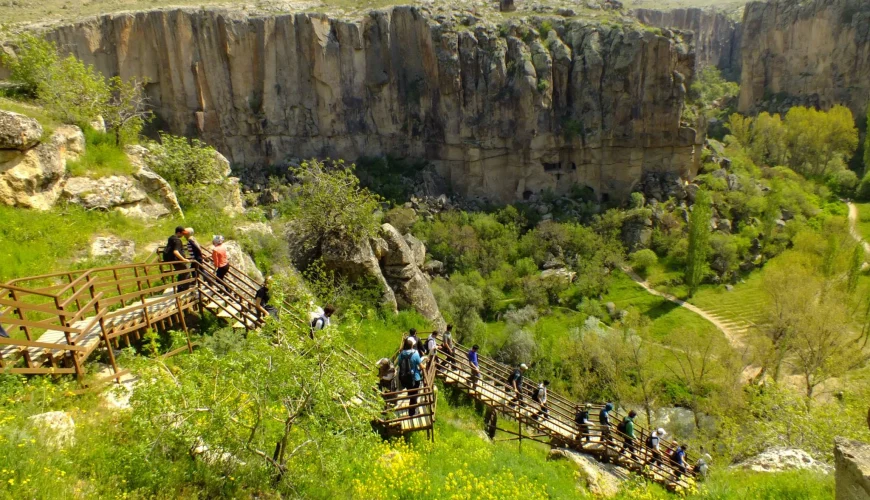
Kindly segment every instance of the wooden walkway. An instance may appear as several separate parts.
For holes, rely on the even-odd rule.
[[[591,405],[590,418],[593,423],[582,430],[574,420],[580,405],[548,390],[547,412],[543,413],[540,405],[532,400],[532,393],[539,383],[525,378],[519,400],[506,382],[513,369],[482,356],[478,357],[480,369],[479,375],[475,376],[467,359],[467,348],[455,345],[455,359],[451,362],[441,351],[438,356],[437,375],[447,385],[455,387],[486,406],[489,410],[487,417],[487,431],[492,435],[498,430],[512,434],[517,439],[530,439],[554,446],[564,447],[595,456],[599,460],[613,463],[640,474],[673,490],[689,487],[695,480],[691,470],[683,473],[677,464],[671,461],[667,450],[676,447],[675,443],[662,441],[658,455],[645,444],[650,432],[635,424],[635,439],[631,440],[633,449],[625,448],[629,437],[617,431],[616,424],[626,416],[615,411],[611,412],[611,425],[607,427],[597,423],[602,405]],[[498,416],[517,422],[517,431],[498,427]]]

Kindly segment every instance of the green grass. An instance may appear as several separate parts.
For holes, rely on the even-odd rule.
[[[623,309],[633,307],[652,320],[650,332],[658,340],[664,340],[675,330],[680,328],[693,330],[701,335],[712,334],[720,334],[714,325],[698,315],[667,300],[649,293],[620,271],[615,271],[614,280],[608,293],[603,298],[602,302],[613,302],[618,308]]]
[[[858,210],[858,218],[856,226],[859,233],[865,241],[870,241],[870,203],[855,203]]]
[[[128,157],[121,147],[117,146],[114,139],[111,135],[90,130],[85,130],[86,146],[85,152],[79,159],[67,161],[67,171],[72,176],[83,176],[96,179],[116,175],[130,175],[135,171]]]
[[[763,312],[764,294],[761,287],[764,269],[753,272],[744,278],[743,282],[733,285],[733,291],[727,291],[724,286],[705,285],[701,287],[689,301],[704,310],[730,322],[746,322],[757,323],[761,318]]]

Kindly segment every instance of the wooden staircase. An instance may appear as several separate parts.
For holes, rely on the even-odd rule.
[[[548,390],[547,415],[542,414],[540,405],[532,400],[532,393],[539,383],[527,379],[523,382],[521,399],[519,403],[508,387],[507,380],[514,369],[483,356],[478,356],[480,371],[478,378],[473,376],[467,357],[467,348],[456,344],[454,360],[449,360],[443,352],[439,352],[437,362],[437,375],[445,384],[456,388],[487,407],[486,430],[494,436],[496,429],[515,435],[517,439],[528,439],[554,446],[569,448],[585,454],[594,455],[598,460],[614,463],[674,490],[689,488],[694,482],[694,474],[691,470],[683,471],[670,459],[668,450],[675,447],[676,443],[661,441],[659,460],[654,460],[654,451],[645,445],[650,432],[636,424],[632,452],[624,447],[629,437],[617,430],[617,424],[626,415],[611,411],[611,423],[609,427],[598,424],[598,415],[603,405],[592,405],[589,418],[593,423],[582,429],[575,422],[575,414],[580,405]],[[498,428],[498,417],[506,418],[517,423],[518,431]]]

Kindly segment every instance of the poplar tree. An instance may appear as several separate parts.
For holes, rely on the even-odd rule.
[[[707,272],[707,258],[711,233],[710,226],[712,214],[712,206],[710,194],[705,190],[700,190],[697,194],[696,199],[689,222],[689,229],[688,248],[685,275],[685,280],[690,296],[694,294]]]

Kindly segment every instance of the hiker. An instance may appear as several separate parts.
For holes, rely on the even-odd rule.
[[[399,354],[397,362],[399,367],[398,371],[399,379],[403,389],[409,392],[409,396],[413,396],[409,399],[409,407],[408,416],[414,416],[417,412],[416,406],[418,399],[418,390],[421,384],[422,376],[420,370],[420,366],[422,359],[418,351],[414,347],[413,342],[406,338],[404,345],[404,349]]]
[[[590,412],[592,405],[588,403],[583,408],[580,405],[576,406],[575,422],[578,424],[578,431],[577,440],[581,441],[584,436],[587,443],[591,442],[591,429]]]
[[[479,362],[478,355],[479,346],[476,343],[467,354],[467,358],[469,362],[471,371],[471,390],[474,391],[475,390],[475,386],[480,376]]]
[[[661,454],[661,441],[667,433],[663,428],[659,428],[653,432],[647,439],[646,445],[650,451],[650,458],[647,464],[654,464],[658,467],[662,467]]]
[[[636,458],[634,443],[634,420],[637,415],[636,411],[631,410],[626,418],[624,418],[618,427],[618,431],[624,435],[624,443],[622,451],[623,453],[627,451],[632,458]]]
[[[686,451],[687,448],[686,445],[679,445],[673,452],[670,457],[673,463],[677,466],[678,470],[675,475],[677,481],[683,475],[687,474]]]
[[[215,235],[212,242],[214,246],[212,250],[212,257],[215,270],[215,274],[218,280],[226,291],[230,292],[231,290],[229,286],[225,281],[225,277],[231,268],[228,259],[227,250],[224,244],[225,240],[222,235]]]
[[[536,420],[540,417],[547,419],[549,416],[549,411],[547,407],[547,388],[550,384],[550,380],[545,380],[538,385],[532,395],[533,400],[540,405],[540,411],[532,417]]]
[[[195,240],[194,234],[195,232],[193,227],[189,227],[184,229],[184,236],[187,241],[187,248],[189,251],[192,259],[199,264],[203,264],[203,252],[201,247],[196,239]]]
[[[697,475],[700,480],[706,479],[710,462],[712,461],[712,456],[708,453],[701,446],[700,451],[701,455],[693,468],[693,472]]]
[[[388,358],[382,358],[377,362],[379,380],[378,387],[382,392],[392,392],[396,390],[395,383],[396,385],[396,368]]]
[[[405,340],[410,340],[412,343],[412,347],[416,350],[418,350],[419,338],[418,340],[417,334],[417,330],[414,328],[410,328],[408,334],[405,338]]]
[[[513,396],[511,399],[511,405],[516,402],[522,406],[522,392],[523,374],[528,370],[528,366],[522,362],[511,374],[507,380],[508,388],[508,392],[513,392]]]
[[[275,306],[269,305],[271,297],[269,288],[273,282],[273,277],[270,275],[265,278],[263,285],[257,290],[255,297],[255,303],[263,309],[266,310],[269,315],[275,318],[278,318],[278,310]],[[258,319],[260,318],[262,313],[260,309],[256,311]]]
[[[424,353],[429,356],[435,357],[437,352],[437,345],[439,332],[433,331],[427,339],[425,343]]]
[[[330,319],[335,311],[335,307],[332,305],[326,305],[323,309],[322,315],[313,319],[310,323],[310,336],[313,340],[315,331],[319,331],[324,329],[330,325]]]
[[[604,406],[599,414],[599,422],[602,428],[601,432],[601,441],[605,447],[610,446],[610,413],[614,408],[612,403],[608,402]]]
[[[171,263],[175,271],[183,271],[188,269],[187,263],[190,262],[185,255],[185,247],[182,241],[185,231],[184,227],[179,226],[175,228],[175,234],[170,236],[163,251],[163,262]],[[176,283],[187,280],[190,275],[187,273],[180,273],[175,275],[175,279]],[[182,292],[189,288],[191,284],[181,284],[176,286],[176,293]]]
[[[452,370],[456,368],[454,346],[452,336],[452,330],[453,326],[449,323],[446,327],[445,333],[440,348],[445,354],[446,360],[450,365]]]

